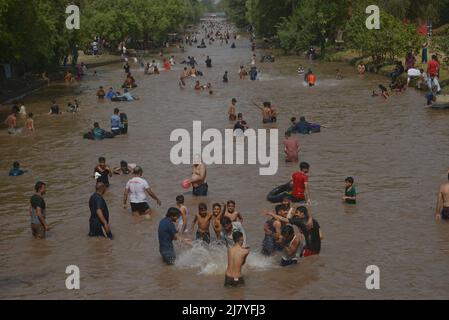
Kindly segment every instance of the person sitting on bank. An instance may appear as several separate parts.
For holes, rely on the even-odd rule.
[[[10,170],[9,175],[9,176],[14,177],[20,176],[27,172],[27,170],[22,170],[20,167],[20,163],[16,161],[13,164],[13,168]]]
[[[394,83],[399,76],[403,74],[405,70],[403,65],[401,61],[397,61],[396,64],[394,71],[390,74],[391,82]]]

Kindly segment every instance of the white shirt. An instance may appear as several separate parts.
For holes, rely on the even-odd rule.
[[[422,75],[421,74],[420,70],[412,68],[408,70],[408,76],[418,77]]]
[[[146,192],[145,194],[146,189],[149,189],[149,185],[147,181],[145,179],[138,177],[134,177],[127,183],[126,188],[128,190],[129,194],[129,198],[131,203],[141,203],[146,202]]]

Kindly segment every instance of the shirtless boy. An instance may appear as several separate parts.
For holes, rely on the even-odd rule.
[[[441,185],[438,193],[438,197],[437,202],[435,215],[436,219],[438,219],[449,220],[449,181],[448,183]],[[448,181],[449,179],[449,169],[448,171]]]
[[[196,234],[196,240],[201,240],[208,244],[210,243],[210,225],[213,215],[207,212],[207,205],[204,203],[200,203],[199,206],[199,211],[197,215],[196,213],[194,220],[192,224],[192,231],[193,231],[196,223],[198,223],[198,228]]]
[[[217,237],[217,239],[219,239],[221,234],[222,229],[221,220],[224,215],[226,210],[226,206],[224,203],[220,204],[219,203],[215,203],[214,205],[213,203],[213,210],[212,212],[213,216],[212,221],[213,228]]]
[[[244,279],[241,270],[246,261],[249,254],[249,248],[243,248],[243,234],[237,230],[233,235],[234,245],[228,249],[228,264],[226,273],[225,278],[225,287],[235,287],[240,285],[244,285]]]
[[[236,204],[234,200],[229,200],[227,203],[227,209],[225,214],[223,215],[231,220],[231,222],[237,222],[238,219],[241,223],[243,223],[243,219],[240,213],[241,212],[235,211],[235,208]]]
[[[234,97],[234,99],[232,99],[231,105],[229,107],[228,113],[229,117],[229,121],[235,121],[237,120],[236,109],[236,105],[237,101]]]

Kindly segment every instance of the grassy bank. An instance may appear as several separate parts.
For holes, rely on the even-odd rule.
[[[369,57],[361,57],[359,53],[353,50],[347,49],[348,50],[336,51],[328,51],[326,56],[324,60],[334,62],[343,62],[348,63],[354,66],[354,69],[360,62],[366,65],[372,64],[372,59]],[[389,77],[391,72],[394,70],[395,66],[394,61],[387,61],[381,66],[372,72]],[[445,93],[449,93],[449,70],[446,68],[442,68],[440,71],[440,76],[439,81],[442,88]],[[414,67],[420,68],[427,69],[427,66],[421,64],[421,55],[416,57],[417,62]],[[404,74],[400,77],[406,81],[408,75]],[[428,90],[424,85],[420,90]],[[402,61],[405,66],[405,57]],[[411,86],[416,86],[412,81]]]

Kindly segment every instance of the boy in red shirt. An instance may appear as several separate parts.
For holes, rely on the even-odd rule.
[[[300,165],[300,171],[296,172],[292,175],[293,189],[291,197],[293,202],[307,202],[307,204],[311,204],[311,199],[310,190],[308,184],[308,176],[310,165],[303,161]]]

